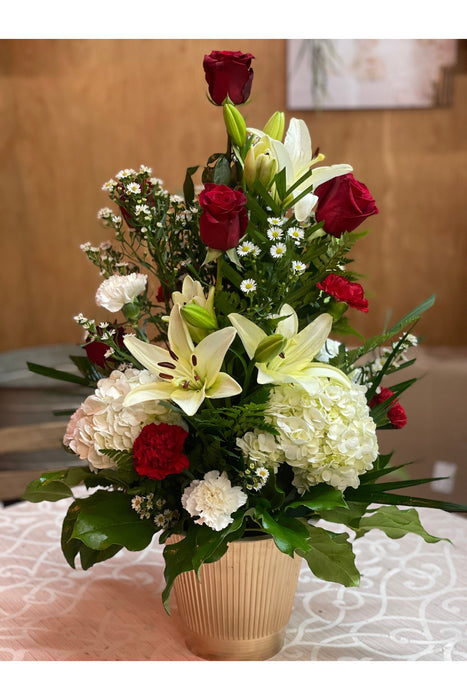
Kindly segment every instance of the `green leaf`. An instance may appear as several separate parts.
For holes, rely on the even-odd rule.
[[[88,547],[82,542],[80,542],[80,548],[79,552],[81,565],[83,570],[87,570],[97,563],[110,559],[122,549],[122,547],[118,545],[113,545],[103,550],[97,551]]]
[[[261,522],[264,531],[272,536],[278,548],[284,553],[293,556],[296,550],[306,551],[309,549],[308,540],[308,534],[306,526],[297,519],[293,518],[288,518],[281,514],[275,518],[267,511],[268,503],[259,502],[256,506],[255,513],[255,519]]]
[[[306,560],[310,569],[314,575],[323,580],[339,583],[345,586],[358,586],[360,582],[360,574],[355,565],[355,557],[347,533],[335,534],[321,528],[310,526],[309,531],[309,548],[307,552],[296,552]]]
[[[28,362],[27,364],[29,371],[54,379],[74,383],[88,387],[91,387],[95,386],[95,382],[91,381],[84,377],[72,374],[73,373],[66,372],[34,363]]]
[[[148,520],[142,520],[136,512],[131,508],[131,496],[120,491],[110,491],[100,490],[85,499],[77,499],[80,510],[73,528],[72,537],[81,540],[86,546],[96,550],[103,550],[113,545],[119,545],[131,551],[140,551],[149,545],[156,530],[155,526]]]
[[[342,524],[354,529],[359,526],[360,521],[367,509],[367,503],[356,503],[349,500],[347,503],[347,508],[338,508],[334,510],[326,511],[322,511],[319,516],[321,520],[323,520],[334,523]]]
[[[194,166],[187,168],[183,189],[185,202],[187,206],[191,206],[194,200],[195,193],[193,181],[192,176],[197,170],[199,166]]]
[[[371,515],[363,517],[360,522],[360,526],[356,529],[357,537],[362,537],[369,531],[375,528],[381,530],[389,537],[393,539],[398,539],[409,533],[413,533],[422,537],[426,542],[431,543],[437,542],[442,540],[451,541],[446,538],[439,538],[428,534],[421,524],[418,513],[414,508],[401,510],[393,505],[379,507],[378,511]]]
[[[214,176],[213,174],[214,183],[218,185],[224,184],[225,185],[229,185],[231,180],[231,172],[229,160],[225,156],[221,156],[217,162],[214,168]]]
[[[71,498],[73,494],[70,488],[83,482],[86,477],[91,473],[89,468],[85,467],[76,467],[59,471],[43,473],[39,478],[29,483],[24,492],[22,498],[25,500],[36,503],[42,501],[51,501],[55,502],[64,498]]]
[[[79,503],[73,502],[70,506],[64,519],[62,524],[61,541],[61,547],[66,560],[70,566],[70,567],[75,568],[75,559],[79,551],[81,543],[77,540],[72,538],[72,534],[75,523],[79,513]]]
[[[324,510],[329,510],[338,507],[349,508],[341,491],[325,484],[321,484],[311,488],[304,497],[293,502],[287,505],[287,508],[294,508],[304,506],[315,512],[320,512]]]

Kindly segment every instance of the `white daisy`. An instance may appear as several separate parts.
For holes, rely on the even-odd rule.
[[[283,234],[282,230],[278,227],[276,226],[272,226],[274,227],[269,228],[267,232],[267,235],[270,240],[279,240],[282,238]]]
[[[287,220],[279,217],[269,217],[267,220],[268,223],[272,226],[280,226]]]
[[[255,291],[257,287],[256,282],[252,279],[247,279],[243,280],[240,286],[241,291],[243,291],[246,295]]]
[[[293,262],[292,260],[292,271],[297,274],[300,274],[304,272],[306,268],[306,265],[300,261],[298,261],[294,260]]]
[[[140,194],[141,192],[141,188],[139,184],[135,182],[133,182],[126,186],[126,191],[130,194]]]
[[[282,243],[278,243],[280,244],[273,245],[270,249],[270,253],[273,258],[279,258],[283,257],[287,250],[286,245]]]
[[[112,192],[116,184],[117,184],[115,180],[111,179],[110,179],[102,186],[102,190],[110,192]]]
[[[290,239],[291,238],[296,244],[300,244],[301,240],[304,238],[304,234],[303,229],[296,227],[292,227],[288,229],[287,233]]]
[[[249,254],[251,254],[255,256],[259,255],[260,251],[259,247],[254,244],[250,241],[245,241],[237,247],[237,254],[243,257]]]
[[[134,170],[132,169],[123,169],[116,174],[117,179],[123,179],[129,177],[130,177],[136,174]]]

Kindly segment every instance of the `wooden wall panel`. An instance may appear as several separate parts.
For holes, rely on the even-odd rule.
[[[0,171],[2,291],[2,327],[0,350],[81,340],[81,331],[71,318],[80,311],[91,317],[100,317],[92,297],[101,279],[78,246],[88,240],[96,244],[107,237],[96,219],[97,210],[109,203],[100,186],[122,168],[149,164],[171,191],[179,191],[188,165],[203,164],[210,154],[226,146],[221,110],[208,103],[202,67],[203,55],[214,49],[240,49],[256,55],[252,101],[242,109],[248,124],[261,128],[274,109],[285,109],[285,40],[0,40]],[[326,154],[327,163],[348,162],[354,166],[355,176],[370,187],[381,213],[369,220],[371,234],[355,248],[355,269],[368,275],[364,283],[372,306],[369,315],[354,313],[353,321],[365,335],[380,331],[389,311],[394,321],[433,292],[438,292],[437,304],[420,327],[430,345],[467,345],[465,278],[464,263],[467,252],[464,207],[467,165],[467,74],[456,75],[454,106],[442,109],[286,113],[307,120],[314,144]]]

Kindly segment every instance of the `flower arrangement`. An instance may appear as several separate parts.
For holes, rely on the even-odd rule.
[[[261,130],[247,125],[238,107],[248,101],[253,79],[252,54],[214,50],[203,63],[211,103],[222,111],[227,134],[227,151],[209,156],[198,185],[192,179],[200,166],[188,167],[182,196],[170,194],[147,166],[123,170],[103,186],[115,208],[103,207],[97,217],[114,238],[95,247],[88,242],[81,247],[104,279],[96,291],[96,304],[111,313],[111,320],[99,323],[79,315],[75,319],[84,329],[84,355],[71,358],[80,374],[69,374],[29,363],[30,370],[87,386],[90,394],[70,417],[63,446],[83,460],[83,466],[45,474],[28,486],[24,497],[33,501],[73,498],[63,523],[61,547],[71,567],[78,556],[84,570],[113,556],[123,548],[134,551],[148,547],[156,533],[164,544],[166,586],[162,597],[167,610],[172,586],[178,574],[220,559],[231,541],[267,533],[285,555],[301,554],[315,576],[351,587],[360,583],[348,533],[334,533],[332,523],[344,524],[358,537],[377,527],[394,539],[413,532],[432,543],[439,539],[425,532],[414,506],[466,510],[463,506],[393,493],[431,479],[388,479],[401,468],[378,450],[377,430],[403,428],[407,419],[398,398],[415,380],[393,383],[391,374],[414,363],[405,353],[418,342],[412,328],[435,299],[429,298],[391,328],[357,346],[329,338],[347,336],[363,340],[346,318],[349,307],[368,313],[369,304],[356,273],[349,270],[349,252],[363,235],[356,227],[379,211],[367,187],[355,179],[350,164],[321,165],[324,156],[313,148],[305,121],[292,118],[285,133],[284,113],[275,112]],[[86,497],[74,497],[72,487],[86,485]],[[173,534],[184,538],[167,544]]]

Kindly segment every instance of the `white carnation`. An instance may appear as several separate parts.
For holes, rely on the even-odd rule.
[[[239,486],[232,486],[225,472],[221,474],[216,469],[205,474],[204,480],[193,480],[190,485],[186,487],[182,496],[182,505],[192,516],[197,518],[196,523],[200,525],[205,524],[212,529],[218,531],[222,530],[234,520],[230,515],[247,502],[247,496]]]
[[[349,389],[329,378],[317,377],[312,388],[307,391],[295,385],[287,384],[276,386],[272,389],[266,414],[279,433],[275,437],[265,433],[248,433],[236,442],[246,457],[266,466],[270,465],[272,460],[276,463],[286,462],[292,467],[294,474],[293,484],[301,494],[318,483],[325,483],[343,491],[348,487],[358,488],[359,475],[371,469],[378,453],[375,424],[370,416],[363,386],[354,385]],[[271,444],[272,437],[274,441],[274,448]]]
[[[124,371],[114,370],[109,377],[99,380],[95,392],[84,401],[70,419],[63,442],[82,459],[87,460],[92,470],[116,466],[110,457],[102,453],[101,449],[131,450],[134,442],[144,426],[150,423],[160,423],[177,424],[187,429],[186,425],[179,415],[155,401],[148,401],[128,407],[123,407],[123,400],[130,390],[139,384],[143,384],[154,381],[154,376],[148,371],[131,368]]]
[[[144,291],[147,283],[147,275],[139,273],[131,273],[127,275],[113,275],[102,282],[97,291],[95,297],[97,305],[101,306],[114,313],[122,309],[125,304],[133,302],[136,297]]]

